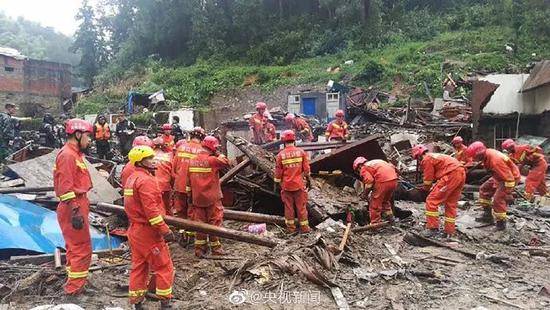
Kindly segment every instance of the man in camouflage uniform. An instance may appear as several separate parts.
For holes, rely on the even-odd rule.
[[[12,120],[12,115],[16,114],[17,108],[13,103],[6,103],[5,106],[5,112],[0,112],[0,160],[3,160],[12,152],[11,147],[13,143],[15,136],[15,123],[13,118]]]

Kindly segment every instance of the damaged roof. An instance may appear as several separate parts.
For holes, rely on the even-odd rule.
[[[531,72],[529,76],[523,85],[520,92],[527,92],[548,84],[550,84],[550,60],[544,60],[536,63]]]

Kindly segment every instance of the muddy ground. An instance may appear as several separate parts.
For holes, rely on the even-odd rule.
[[[344,229],[337,224],[328,229],[318,229],[308,235],[286,236],[281,228],[269,224],[267,232],[287,241],[273,249],[226,240],[223,244],[229,255],[224,260],[198,259],[194,257],[191,247],[185,248],[176,243],[171,245],[173,260],[176,267],[176,279],[174,287],[175,308],[182,309],[338,309],[330,287],[339,287],[350,309],[514,309],[548,309],[550,305],[550,286],[549,249],[550,219],[539,217],[534,206],[525,205],[513,207],[507,232],[496,232],[492,226],[482,227],[472,219],[477,213],[474,207],[459,211],[459,239],[451,242],[444,240],[446,244],[478,254],[476,259],[442,247],[422,246],[406,231],[420,231],[423,223],[422,204],[399,202],[399,206],[413,211],[413,219],[373,232],[353,233],[343,254],[339,259],[328,250],[339,243]],[[52,264],[37,266],[28,265],[17,267],[0,264],[0,304],[8,309],[26,309],[45,304],[75,303],[86,309],[104,309],[108,307],[130,308],[126,300],[128,272],[127,258],[101,259],[99,265],[118,265],[114,267],[92,272],[88,293],[78,298],[64,298],[61,287],[64,279],[63,271],[54,271]],[[245,229],[246,223],[226,222],[227,226],[237,229]],[[148,309],[158,309],[158,303],[149,299],[146,304]]]

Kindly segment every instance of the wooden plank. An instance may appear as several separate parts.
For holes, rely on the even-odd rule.
[[[0,188],[8,188],[17,186],[24,185],[24,182],[25,183],[23,179],[17,178],[19,179],[10,180],[2,182],[0,182]]]
[[[40,254],[38,255],[11,256],[9,261],[21,264],[30,264],[39,265],[50,262],[54,262],[54,258],[55,254]],[[97,251],[94,251],[93,254],[97,254],[99,259],[100,258],[108,257],[112,254],[110,250],[101,250]],[[128,251],[127,249],[118,248],[111,251],[115,255],[121,255]],[[61,262],[64,263],[66,262],[66,253],[61,253]]]
[[[224,184],[231,179],[242,170],[248,166],[251,162],[250,158],[246,158],[240,163],[234,167],[232,168],[225,174],[220,178],[220,184],[222,185]]]

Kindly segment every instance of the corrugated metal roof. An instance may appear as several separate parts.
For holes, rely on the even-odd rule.
[[[21,60],[26,59],[26,56],[22,55],[18,50],[12,48],[6,47],[1,47],[0,45],[0,55],[2,55],[14,58],[18,60]]]
[[[530,91],[547,84],[550,84],[550,60],[543,60],[545,61],[538,62],[533,68],[528,78],[525,82],[522,87],[521,92],[525,92]]]

